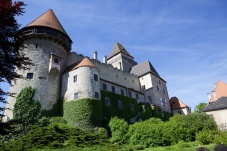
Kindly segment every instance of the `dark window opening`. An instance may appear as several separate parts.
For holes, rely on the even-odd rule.
[[[103,90],[107,90],[107,86],[104,82],[103,85]]]
[[[76,75],[74,76],[73,77],[73,82],[77,82],[77,75]]]
[[[59,64],[59,59],[58,58],[54,58],[54,62],[55,64]]]
[[[119,109],[123,109],[123,106],[122,101],[118,100],[118,107]]]
[[[121,95],[125,96],[124,95],[124,91],[125,90],[121,89]]]
[[[98,75],[94,74],[94,80],[97,81],[98,81]]]
[[[27,79],[33,79],[33,73],[27,73]]]
[[[132,95],[131,91],[128,92],[128,93],[128,94],[131,99]]]
[[[95,92],[95,98],[98,99],[99,99],[99,93],[97,92]]]
[[[111,104],[110,99],[106,97],[105,100],[106,106],[111,106]]]
[[[78,92],[76,93],[74,93],[74,99],[78,99]]]
[[[112,85],[111,89],[114,94],[115,92],[115,87],[113,86]]]
[[[139,95],[137,93],[136,95],[136,99],[139,99]]]

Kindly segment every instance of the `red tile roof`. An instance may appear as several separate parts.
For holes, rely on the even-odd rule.
[[[62,26],[54,13],[52,9],[49,9],[49,10],[36,19],[26,26],[26,27],[37,26],[43,26],[52,28],[57,30],[60,31],[68,36],[68,35]]]
[[[187,107],[187,105],[186,105],[176,97],[172,97],[169,101],[172,109],[178,109]]]

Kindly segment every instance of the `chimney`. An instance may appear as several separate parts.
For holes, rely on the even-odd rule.
[[[95,51],[94,54],[94,59],[97,60],[97,51]]]
[[[103,58],[103,63],[107,64],[107,57],[106,54]]]

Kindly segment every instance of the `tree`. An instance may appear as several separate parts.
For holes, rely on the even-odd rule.
[[[204,109],[207,104],[207,103],[202,102],[200,103],[199,104],[195,106],[194,111],[196,113],[201,113],[202,109]]]
[[[41,105],[38,101],[34,101],[33,98],[36,90],[31,87],[24,87],[26,88],[22,89],[16,98],[16,102],[14,106],[13,112],[13,116],[15,120],[21,121],[21,124],[18,124],[17,127],[19,133],[27,133],[31,125],[32,125],[38,122],[38,114],[40,113]]]
[[[28,65],[32,65],[31,60],[24,55],[21,51],[21,49],[19,49],[22,44],[22,40],[19,39],[17,34],[20,25],[16,22],[15,16],[23,15],[25,6],[24,2],[18,1],[11,2],[13,1],[11,0],[0,0],[0,59],[0,82],[6,82],[10,84],[12,80],[16,80],[17,78],[21,78],[21,75],[17,74],[14,69],[27,69]],[[14,94],[8,92],[4,92],[2,88],[0,88],[0,102],[2,103],[6,103],[5,98],[2,96],[6,95],[13,96]],[[0,111],[2,111],[5,109],[2,107],[0,107]],[[0,118],[4,115],[0,114]]]

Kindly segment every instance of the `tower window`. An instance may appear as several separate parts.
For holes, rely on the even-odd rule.
[[[95,92],[95,98],[98,99],[99,99],[99,93],[97,92]]]
[[[73,77],[73,82],[77,82],[77,75],[76,75],[74,76]]]
[[[111,106],[111,104],[110,99],[106,97],[105,100],[106,106]]]
[[[74,94],[74,100],[78,99],[78,92],[77,92],[75,93]]]
[[[59,64],[59,59],[58,58],[54,58],[54,62],[55,64]]]
[[[97,81],[98,81],[98,75],[94,74],[94,80]]]
[[[103,85],[103,90],[107,90],[107,86],[104,82]]]
[[[27,79],[33,79],[33,73],[27,73]]]
[[[115,92],[115,87],[113,86],[112,85],[111,89],[114,94]]]
[[[139,95],[137,93],[136,95],[136,99],[139,99]]]
[[[119,109],[123,109],[123,106],[122,101],[118,100],[118,107]]]

